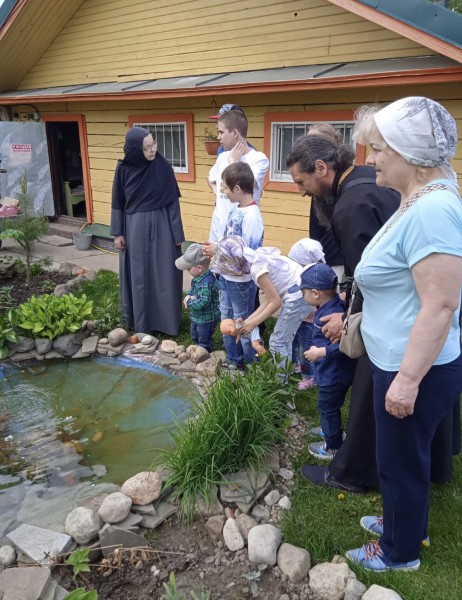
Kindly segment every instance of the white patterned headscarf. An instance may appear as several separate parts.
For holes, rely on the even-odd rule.
[[[446,171],[448,178],[457,183],[457,177],[449,162],[456,152],[457,140],[457,130],[455,120],[442,105],[430,99],[423,97],[408,97],[396,101],[377,112],[374,116],[375,123],[387,144],[410,164],[427,167],[441,167]]]
[[[289,251],[288,257],[303,266],[314,263],[325,262],[325,256],[322,245],[319,241],[308,238],[303,238],[294,244]]]

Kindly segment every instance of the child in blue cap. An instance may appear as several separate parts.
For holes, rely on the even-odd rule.
[[[338,343],[332,343],[322,332],[323,323],[322,318],[332,313],[345,312],[346,305],[337,292],[338,280],[336,275],[332,268],[325,264],[319,263],[308,267],[302,272],[300,286],[294,286],[289,291],[295,288],[302,290],[304,300],[308,304],[317,308],[314,318],[313,335],[313,344],[303,355],[314,364],[314,383],[318,385],[318,408],[320,415],[321,429],[317,428],[311,431],[322,436],[324,441],[311,443],[308,448],[310,453],[315,457],[322,460],[329,460],[333,458],[343,442],[343,433],[341,417],[341,409],[354,375],[355,361],[340,352]]]

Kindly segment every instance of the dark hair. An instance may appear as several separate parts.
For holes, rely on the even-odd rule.
[[[255,180],[253,173],[250,167],[247,163],[239,161],[240,162],[233,163],[226,167],[222,173],[222,179],[231,191],[237,185],[239,185],[243,192],[249,194],[253,194]]]
[[[247,135],[248,127],[248,121],[245,115],[242,111],[238,110],[230,110],[225,112],[219,117],[218,122],[223,124],[229,131],[236,129],[244,139]]]
[[[320,160],[331,166],[336,170],[345,169],[353,164],[355,153],[351,146],[342,144],[338,145],[326,137],[321,135],[307,135],[296,140],[289,153],[287,160],[287,168],[297,164],[301,172],[312,173],[315,171],[315,161]]]

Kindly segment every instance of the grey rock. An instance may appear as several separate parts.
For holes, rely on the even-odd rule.
[[[20,336],[16,343],[9,343],[8,346],[17,353],[28,352],[32,351],[34,348],[34,341],[32,338],[28,338],[24,336]]]
[[[163,368],[167,368],[171,365],[178,365],[180,364],[177,358],[173,356],[169,356],[165,354],[159,353],[156,358],[157,359],[156,361],[159,366]]]
[[[10,354],[10,359],[15,362],[29,361],[30,360],[37,359],[37,358],[42,355],[38,355],[35,351],[33,352],[14,352],[11,356]]]
[[[8,545],[3,545],[5,546],[0,547],[0,567],[7,567],[13,564],[16,560],[16,551],[12,546]]]
[[[172,340],[163,340],[161,344],[160,350],[165,353],[174,354],[176,350],[177,346],[176,342]]]
[[[34,340],[34,344],[36,352],[40,355],[46,354],[47,353],[51,351],[53,345],[53,341],[51,339],[45,338],[39,338]]]
[[[161,492],[162,484],[160,476],[157,472],[150,471],[146,471],[137,474],[129,479],[123,484],[121,489],[122,493],[129,497],[135,503],[139,505],[143,505],[151,503],[159,497]]]
[[[184,363],[189,360],[189,357],[186,352],[183,352],[179,354],[178,353],[177,357],[180,363],[180,364]]]
[[[55,590],[54,599],[55,600],[64,600],[64,599],[68,594],[69,593],[66,589],[59,585],[58,584]]]
[[[107,524],[99,531],[99,539],[101,544],[101,548],[104,556],[107,557],[114,552],[115,549],[121,547],[125,548],[146,547],[147,545],[146,541],[143,536],[137,534],[118,527],[114,525]]]
[[[264,501],[267,506],[272,506],[278,502],[280,498],[280,494],[279,491],[274,489],[275,490],[271,490],[264,498]]]
[[[402,600],[400,595],[391,589],[385,588],[374,583],[365,593],[362,597],[362,600]]]
[[[187,353],[190,358],[196,365],[205,361],[210,358],[209,352],[204,348],[200,346],[191,346],[187,349]]]
[[[41,600],[49,587],[51,583],[51,573],[49,569],[37,566],[38,567],[20,567],[13,569],[6,569],[0,575],[0,589],[3,593],[3,600]],[[19,590],[21,590],[21,596],[17,595]]]
[[[124,520],[117,522],[117,527],[133,531],[137,531],[139,529],[138,525],[140,525],[142,521],[143,517],[142,515],[133,513],[129,513],[129,514]]]
[[[93,465],[91,468],[95,476],[99,477],[103,477],[107,474],[107,470],[105,466],[104,465],[96,464],[98,465]]]
[[[146,346],[150,346],[152,344],[154,339],[153,336],[150,335],[146,335],[141,339],[141,343]]]
[[[219,500],[217,496],[218,490],[217,486],[211,486],[209,492],[209,498],[205,499],[203,496],[199,496],[196,502],[195,509],[195,513],[205,516],[209,516],[223,513],[223,507]]]
[[[80,331],[76,333],[67,334],[57,337],[53,342],[53,350],[62,356],[69,357],[73,355],[80,349],[83,335]]]
[[[65,523],[66,532],[79,544],[86,544],[96,537],[103,523],[98,514],[94,511],[88,508],[82,507],[76,507],[67,517]]]
[[[127,342],[129,336],[127,331],[122,328],[116,328],[109,333],[107,337],[110,345],[113,347],[119,346]]]
[[[309,584],[315,600],[343,600],[345,593],[346,585],[350,577],[355,577],[354,573],[349,569],[348,565],[344,563],[336,564],[326,562],[315,565],[309,572]]]
[[[290,510],[292,506],[292,503],[289,497],[288,496],[284,496],[278,500],[278,506],[285,510]]]
[[[235,552],[243,548],[245,544],[244,539],[235,520],[232,518],[228,518],[224,526],[222,531],[224,540],[226,545],[229,550]]]
[[[176,513],[178,511],[178,507],[168,503],[161,503],[156,509],[156,515],[154,516],[144,515],[141,524],[142,526],[150,529],[154,529],[156,528],[169,517]]]
[[[132,499],[120,492],[115,492],[104,499],[97,513],[104,523],[117,523],[126,519],[129,514],[132,503]]]
[[[209,518],[205,524],[205,529],[210,538],[214,541],[216,541],[222,538],[222,532],[225,521],[225,517],[222,515],[214,515]]]
[[[168,365],[172,372],[175,372],[180,374],[190,372],[195,372],[196,370],[196,364],[192,361],[189,359],[181,363],[179,361],[179,357],[176,361],[180,364],[171,363]]]
[[[19,551],[26,555],[32,561],[44,565],[48,565],[52,564],[50,557],[56,556],[64,553],[73,546],[72,540],[68,535],[26,524],[22,524],[18,528],[7,534],[7,538],[14,546]]]
[[[273,566],[277,563],[277,552],[282,540],[281,532],[275,526],[268,524],[254,526],[250,531],[248,537],[248,557],[250,562],[256,564],[265,564]]]
[[[98,345],[98,340],[99,340],[98,336],[94,335],[84,339],[82,343],[81,352],[84,354],[91,354],[95,353]]]
[[[287,575],[289,579],[292,583],[297,583],[303,580],[307,575],[311,566],[311,558],[309,552],[304,549],[284,542],[280,547],[277,554],[277,564],[283,574]]]
[[[263,506],[258,504],[253,507],[253,508],[251,512],[252,517],[253,517],[258,521],[267,521],[270,517],[270,513],[269,509],[265,506]]]
[[[90,281],[94,281],[96,278],[97,273],[93,270],[87,270],[82,276],[82,278],[87,280]]]
[[[138,514],[150,516],[155,516],[156,512],[155,508],[152,503],[144,505],[140,505],[132,503],[131,511]]]
[[[345,589],[345,593],[344,600],[361,600],[363,596],[367,589],[367,586],[355,578],[350,578],[347,582]]]
[[[251,529],[257,525],[257,521],[252,517],[244,513],[240,513],[236,518],[236,523],[246,543],[248,540],[248,535]]]
[[[277,447],[273,447],[265,456],[263,460],[264,463],[270,472],[277,473],[280,469],[280,463],[279,450]]]
[[[178,358],[180,354],[186,353],[186,349],[184,345],[177,345],[176,349],[175,350],[175,354]]]
[[[278,471],[278,475],[283,479],[287,481],[292,480],[294,476],[294,472],[292,470],[284,468],[282,468]]]
[[[68,262],[64,262],[60,264],[58,272],[62,274],[66,274],[71,275],[74,268],[81,268],[77,265],[73,263]]]
[[[51,350],[51,351],[45,354],[45,359],[50,360],[48,359],[53,359],[62,358],[62,355],[57,352],[53,350]]]

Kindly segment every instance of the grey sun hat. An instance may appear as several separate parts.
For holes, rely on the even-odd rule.
[[[180,270],[187,270],[194,266],[208,264],[210,259],[203,254],[201,244],[197,243],[192,243],[187,249],[184,254],[175,261],[175,266]]]

